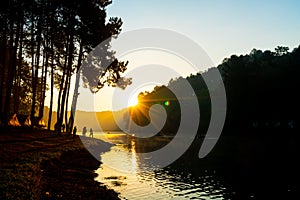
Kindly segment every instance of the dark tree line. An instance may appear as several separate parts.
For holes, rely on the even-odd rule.
[[[280,133],[285,133],[289,130],[297,130],[299,121],[299,105],[300,99],[297,93],[300,82],[299,76],[300,70],[299,66],[300,60],[300,47],[296,48],[290,52],[288,48],[279,46],[273,51],[268,50],[264,51],[253,49],[249,54],[237,56],[233,55],[229,58],[225,58],[222,63],[218,67],[224,82],[226,92],[227,104],[227,112],[224,130],[224,134],[251,134],[261,132],[273,134],[277,132]],[[168,114],[166,123],[161,133],[164,134],[175,134],[180,123],[180,107],[175,95],[165,86],[157,87],[151,92],[141,93],[139,97],[140,106],[131,108],[131,116],[135,122],[141,125],[145,125],[149,123],[149,117],[148,112],[150,107],[154,104],[158,103],[164,106]],[[169,82],[169,87],[180,87],[182,80],[187,80],[194,89],[198,99],[200,111],[200,115],[199,134],[205,134],[209,124],[211,112],[211,104],[208,89],[202,77],[209,76],[210,68],[208,71],[184,78],[180,77]],[[165,101],[170,101],[166,107]]]
[[[291,51],[286,47],[277,47],[274,51],[253,49],[248,55],[233,55],[225,59],[217,67],[221,74],[226,91],[227,107],[226,119],[222,133],[216,144],[206,157],[199,159],[199,151],[203,146],[203,135],[207,133],[210,121],[212,104],[206,84],[203,80],[205,76],[210,77],[210,69],[203,73],[192,75],[186,78],[180,77],[169,82],[168,87],[181,87],[183,81],[187,80],[193,88],[198,98],[200,111],[200,122],[197,136],[184,154],[167,169],[175,168],[175,173],[189,169],[188,172],[200,176],[209,171],[214,176],[219,177],[226,187],[235,192],[227,198],[240,199],[247,199],[252,193],[254,198],[267,199],[271,196],[282,197],[286,199],[292,199],[299,195],[299,165],[296,158],[299,158],[299,124],[300,98],[298,94],[300,82],[299,76],[300,70],[300,45]],[[147,125],[149,121],[149,108],[154,104],[159,104],[165,107],[167,114],[167,120],[160,134],[173,136],[178,132],[178,128],[181,121],[181,108],[174,94],[165,86],[160,86],[149,92],[139,94],[139,105],[130,109],[132,120],[141,125]],[[141,149],[149,144],[149,138],[138,139],[135,145]],[[189,100],[188,95],[182,99],[187,104]],[[277,193],[273,192],[275,187]],[[147,148],[144,152],[149,152]]]
[[[36,119],[41,119],[44,115],[43,110],[45,103],[46,91],[50,89],[50,108],[48,124],[48,129],[50,129],[51,119],[53,108],[53,104],[57,103],[57,124],[59,128],[65,120],[68,133],[72,130],[78,94],[78,88],[81,75],[85,84],[92,92],[96,92],[106,84],[114,86],[125,87],[127,82],[123,80],[124,84],[116,84],[118,80],[122,78],[120,74],[126,70],[127,63],[121,62],[114,58],[114,54],[109,45],[110,40],[108,40],[106,45],[102,48],[105,56],[100,59],[97,65],[93,64],[87,64],[83,69],[81,66],[88,54],[100,43],[114,35],[118,35],[121,30],[122,22],[120,18],[112,17],[107,20],[106,7],[111,4],[111,0],[89,0],[85,1],[77,0],[51,0],[9,0],[1,3],[0,12],[0,101],[1,122],[6,125],[10,117],[13,113],[29,115],[33,126]],[[73,98],[69,98],[70,90],[71,78],[75,73],[76,79],[75,88]],[[58,101],[53,103],[54,89],[58,90]],[[67,114],[69,109],[73,110],[69,119]],[[105,68],[105,63],[110,63],[109,67]],[[73,102],[71,108],[68,107],[69,102]],[[90,75],[91,70],[98,72]]]

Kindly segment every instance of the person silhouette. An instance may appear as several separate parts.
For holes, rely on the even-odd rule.
[[[85,127],[83,127],[82,136],[86,136],[87,128]]]
[[[73,138],[77,137],[76,136],[77,129],[76,125],[73,129]]]
[[[65,132],[65,124],[62,124],[62,128],[61,126],[62,129],[62,132]]]
[[[91,127],[90,129],[90,137],[94,138],[93,137],[93,131]]]

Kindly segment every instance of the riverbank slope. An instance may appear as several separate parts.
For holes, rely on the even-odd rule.
[[[1,146],[0,151],[0,199],[119,199],[117,193],[107,188],[94,180],[96,174],[93,172],[102,164],[90,154],[85,148],[78,136],[74,139],[71,135],[66,135],[58,136],[54,133],[43,130],[19,129],[0,129],[0,142]],[[90,139],[94,145],[103,145],[108,148],[110,145],[97,140]]]

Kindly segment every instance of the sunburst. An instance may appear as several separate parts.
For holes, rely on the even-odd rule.
[[[128,104],[128,106],[131,107],[137,106],[139,102],[138,97],[137,96],[133,96],[129,99]]]

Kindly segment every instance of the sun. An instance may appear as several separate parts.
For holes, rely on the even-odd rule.
[[[134,107],[135,106],[139,103],[138,98],[137,96],[133,96],[129,99],[128,104],[129,107]]]

